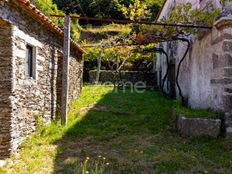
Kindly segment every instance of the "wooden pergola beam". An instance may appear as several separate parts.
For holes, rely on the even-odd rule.
[[[122,23],[127,24],[131,23],[136,24],[140,24],[153,25],[160,26],[175,27],[192,28],[207,29],[211,29],[214,27],[210,26],[198,25],[185,24],[181,24],[165,23],[155,22],[143,21],[127,20],[109,19],[103,18],[85,17],[78,16],[72,15],[70,15],[70,18],[74,19],[85,20],[92,21],[96,21],[112,23]],[[50,14],[51,17],[63,18],[66,16],[62,15]]]

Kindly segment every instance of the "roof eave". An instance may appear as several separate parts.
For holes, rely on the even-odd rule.
[[[165,0],[157,15],[155,21],[156,22],[158,22],[158,20],[166,4],[168,0]]]

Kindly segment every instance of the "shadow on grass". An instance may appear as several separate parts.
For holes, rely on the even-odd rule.
[[[82,173],[83,163],[87,157],[91,157],[87,165],[87,170],[91,170],[95,164],[104,161],[104,173],[141,173],[197,173],[231,173],[231,169],[232,155],[231,151],[222,140],[216,140],[204,138],[198,139],[190,138],[185,140],[174,133],[169,127],[172,120],[171,115],[173,105],[173,101],[165,99],[161,94],[149,91],[141,94],[137,93],[123,92],[114,93],[112,90],[107,93],[99,91],[99,93],[87,93],[83,96],[79,105],[78,110],[74,117],[80,118],[79,121],[73,123],[60,140],[56,142],[58,148],[58,152],[55,160],[54,173],[72,174],[73,173]],[[85,108],[82,113],[80,107]],[[94,107],[91,103],[95,103]],[[102,157],[106,157],[105,161]],[[109,162],[109,166],[105,164]]]

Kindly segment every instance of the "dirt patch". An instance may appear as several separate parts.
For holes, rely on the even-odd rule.
[[[153,171],[157,161],[155,161],[150,158],[144,153],[145,149],[149,148],[152,143],[158,138],[159,139],[161,135],[155,135],[148,133],[140,132],[142,133],[131,135],[129,139],[125,136],[119,136],[106,141],[98,141],[93,137],[89,137],[83,138],[76,140],[69,140],[62,152],[62,153],[58,155],[58,159],[60,162],[64,161],[65,163],[60,163],[59,169],[62,170],[68,163],[72,162],[81,163],[85,161],[86,157],[90,157],[90,161],[94,161],[98,160],[98,156],[106,157],[106,160],[111,164],[111,170],[119,172],[126,171],[134,173],[145,173]]]

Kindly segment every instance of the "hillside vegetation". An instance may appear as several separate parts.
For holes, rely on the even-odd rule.
[[[134,3],[135,0],[75,0],[65,0],[67,1],[59,0],[31,0],[32,3],[36,5],[38,9],[42,11],[45,15],[49,16],[51,14],[59,14],[64,15],[66,10],[70,9],[71,13],[75,15],[94,17],[110,18],[115,19],[124,19],[127,17],[123,14],[122,7],[129,7],[129,5]],[[100,41],[101,39],[105,39],[111,36],[114,36],[123,32],[128,31],[128,27],[123,25],[108,25],[111,27],[106,27],[106,24],[96,22],[72,20],[71,29],[71,35],[73,39],[80,42],[83,41],[91,41],[97,36],[94,41]],[[141,3],[146,5],[151,12],[151,16],[146,20],[153,20],[155,17],[161,4],[162,4],[163,0],[142,0]],[[49,17],[61,28],[63,28],[64,22],[62,18]]]

